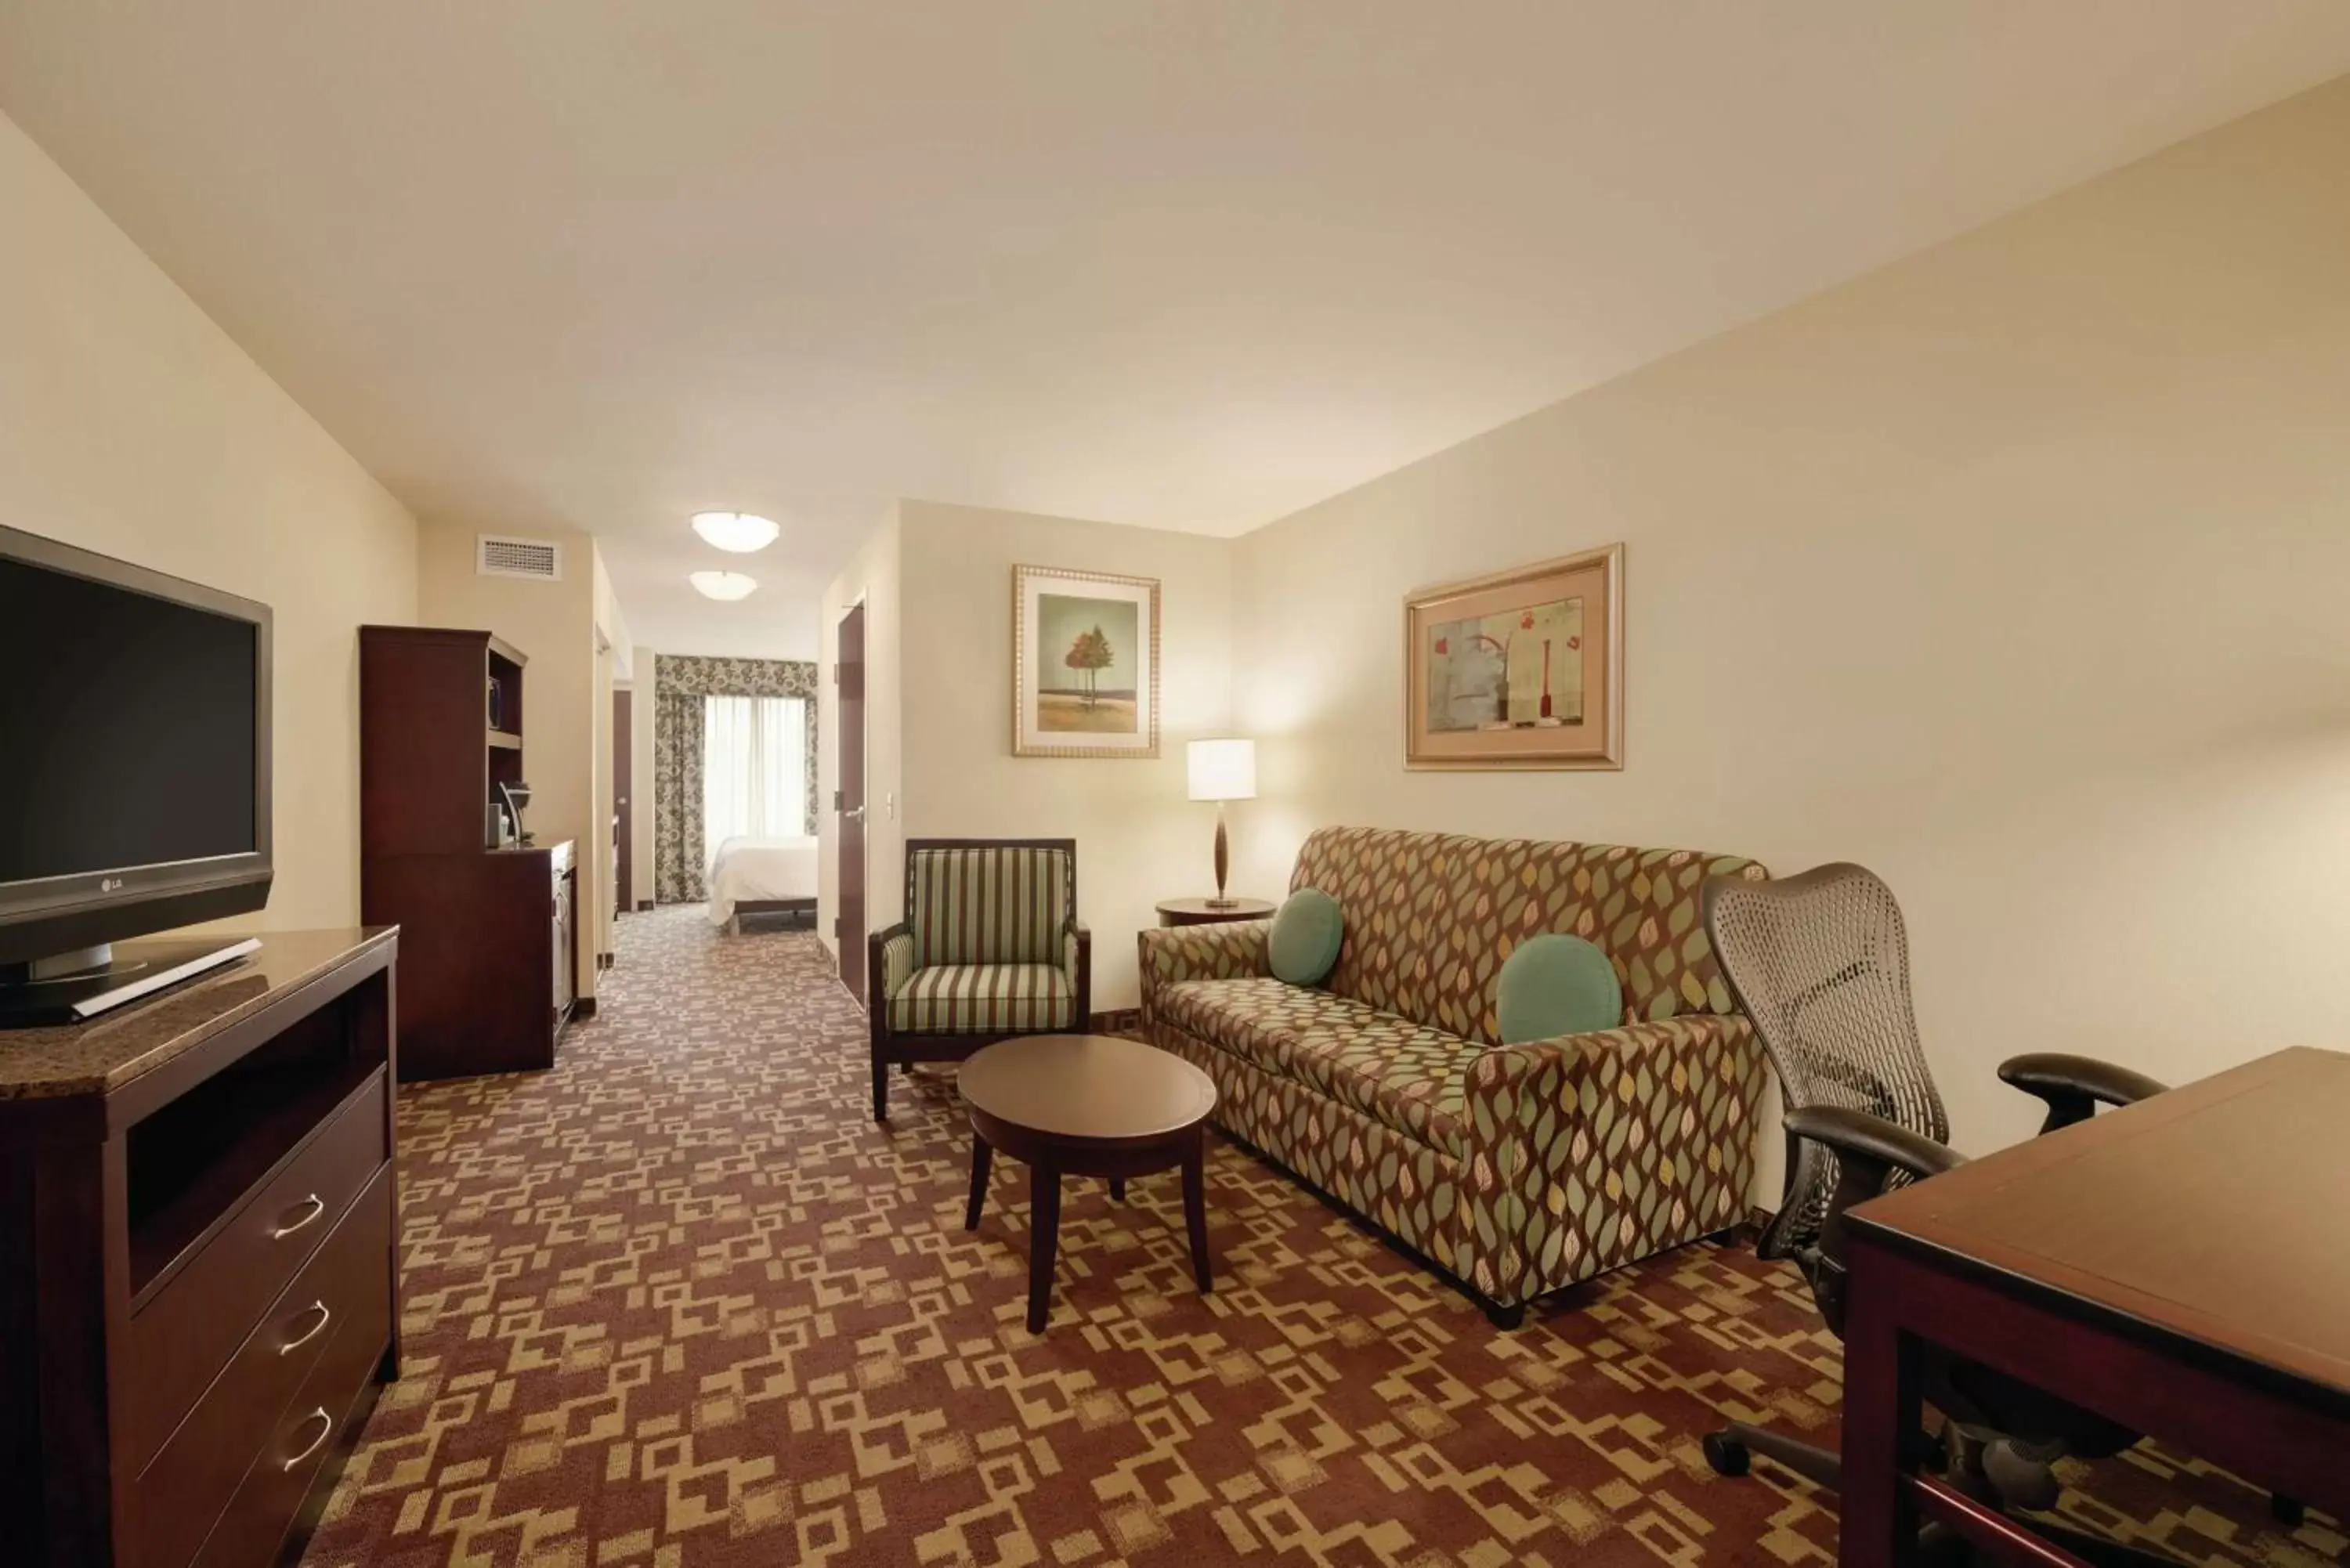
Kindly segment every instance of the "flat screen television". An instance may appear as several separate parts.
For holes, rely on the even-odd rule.
[[[0,1025],[68,1022],[181,979],[188,962],[229,945],[222,939],[117,959],[111,942],[264,908],[271,883],[271,612],[266,606],[80,549],[0,526]]]

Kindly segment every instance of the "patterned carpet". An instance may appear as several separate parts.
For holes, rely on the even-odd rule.
[[[962,1231],[969,1138],[944,1076],[892,1080],[893,1125],[869,1121],[863,1021],[807,934],[716,935],[691,908],[629,917],[599,1019],[571,1033],[553,1073],[421,1087],[401,1106],[406,1355],[305,1559],[319,1568],[363,1564],[684,1568],[711,1564],[1322,1564],[1333,1568],[1832,1562],[1835,1501],[1774,1471],[1723,1481],[1705,1469],[1696,1439],[1727,1415],[1761,1417],[1834,1441],[1839,1355],[1795,1276],[1739,1250],[1695,1246],[1544,1302],[1522,1333],[1500,1335],[1469,1304],[1245,1152],[1219,1143],[1211,1154],[1209,1209],[1219,1288],[1204,1300],[1190,1285],[1175,1173],[1135,1182],[1122,1209],[1084,1182],[1065,1198],[1058,1297],[1046,1336],[1024,1331],[1025,1171],[1001,1159],[982,1231]],[[2198,1563],[2305,1564],[2350,1561],[2342,1535],[2316,1519],[2291,1536],[2269,1522],[2261,1495],[2189,1460],[2141,1451],[2087,1474],[2067,1511]]]

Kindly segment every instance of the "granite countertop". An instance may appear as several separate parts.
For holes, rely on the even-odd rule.
[[[107,1094],[189,1051],[256,1011],[270,998],[318,976],[357,952],[388,944],[397,939],[394,926],[256,933],[263,946],[236,962],[84,1023],[0,1033],[0,1100],[60,1098]],[[135,955],[142,943],[116,943],[117,956]]]

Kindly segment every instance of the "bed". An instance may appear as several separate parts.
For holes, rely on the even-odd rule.
[[[712,925],[737,934],[743,916],[806,913],[813,924],[817,891],[817,840],[812,836],[770,837],[736,836],[723,840],[716,850],[708,877],[708,913]]]

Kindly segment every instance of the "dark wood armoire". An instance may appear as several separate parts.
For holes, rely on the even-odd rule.
[[[402,1081],[548,1068],[576,1003],[577,860],[573,843],[500,844],[498,785],[525,782],[525,654],[486,630],[371,626],[360,628],[362,920],[400,926],[401,984],[398,1059]]]

